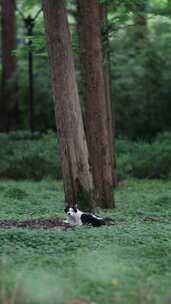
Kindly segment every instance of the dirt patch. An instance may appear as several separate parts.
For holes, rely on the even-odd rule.
[[[73,300],[70,300],[64,303],[67,304],[95,304],[95,302],[89,302],[85,300],[77,299]]]
[[[160,217],[150,216],[146,216],[143,218],[143,222],[157,222],[166,224],[170,224],[170,221],[166,219]]]
[[[34,229],[39,228],[46,229],[55,228],[59,228],[64,230],[70,228],[74,228],[74,226],[72,226],[69,224],[65,223],[63,219],[59,218],[54,218],[44,219],[41,218],[37,219],[30,219],[21,221],[13,220],[0,220],[0,229],[17,228],[25,228]],[[120,219],[122,220],[116,220],[106,219],[106,224],[107,226],[114,225],[125,224],[128,222],[127,221]]]
[[[30,229],[41,228],[45,229],[54,228],[61,228],[65,229],[73,227],[72,226],[64,222],[64,220],[58,218],[44,219],[38,218],[40,219],[30,219],[21,221],[13,220],[0,220],[0,228],[32,228]]]

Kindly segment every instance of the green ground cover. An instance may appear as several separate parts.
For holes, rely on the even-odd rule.
[[[95,228],[85,227],[78,227],[64,231],[59,229],[24,229],[20,228],[0,229],[0,289],[1,299],[6,294],[10,294],[23,304],[53,303],[62,304],[69,299],[80,298],[89,300],[99,304],[127,304],[135,304],[139,303],[150,304],[168,304],[171,298],[171,182],[156,180],[135,180],[131,179],[120,183],[116,193],[117,209],[107,211],[97,210],[100,214],[112,217],[119,222],[114,226]],[[25,181],[21,182],[7,181],[0,181],[0,219],[27,219],[32,218],[63,217],[63,208],[64,200],[62,183],[49,180],[38,182]]]

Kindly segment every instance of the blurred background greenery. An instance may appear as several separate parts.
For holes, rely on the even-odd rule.
[[[112,89],[112,101],[115,114],[116,126],[116,135],[127,137],[131,139],[144,139],[151,140],[159,133],[171,130],[171,51],[171,12],[167,0],[163,0],[137,1],[124,0],[126,1],[109,1],[109,5],[108,24],[104,31],[108,31],[109,35],[110,53],[110,62]],[[49,76],[46,44],[44,32],[43,17],[41,13],[36,21],[33,38],[34,70],[34,124],[37,131],[45,131],[48,129],[55,129],[52,95]],[[21,129],[28,129],[28,87],[27,64],[27,47],[24,43],[24,29],[23,22],[19,13],[17,13],[17,47],[16,51],[17,61],[17,75],[19,90],[19,106],[21,118]],[[72,40],[80,94],[82,97],[82,91],[80,77],[79,54],[76,27],[76,22],[75,1],[67,1],[69,16],[69,21],[72,34]],[[26,17],[30,13],[33,17],[41,6],[40,1],[36,1],[18,0],[18,7]],[[138,22],[136,18],[138,14],[146,20],[145,28],[138,29]]]

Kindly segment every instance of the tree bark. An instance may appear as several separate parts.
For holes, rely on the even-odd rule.
[[[114,114],[112,106],[112,81],[111,76],[110,61],[111,63],[110,56],[110,47],[108,31],[107,8],[108,9],[107,3],[106,3],[99,4],[100,19],[101,27],[102,44],[103,58],[103,68],[104,76],[105,88],[106,98],[107,116],[110,139],[111,157],[113,161],[113,181],[115,188],[117,185],[116,162],[115,149],[115,127]]]
[[[93,193],[93,185],[92,176],[88,160],[88,153],[87,144],[84,131],[80,105],[75,75],[75,71],[71,46],[71,42],[65,5],[63,0],[43,0],[43,8],[45,23],[45,27],[47,39],[50,68],[51,68],[52,84],[54,95],[54,99],[56,122],[57,130],[60,142],[65,195],[66,202],[71,206],[79,202],[79,206],[84,210],[90,210],[94,208]]]
[[[0,110],[0,131],[8,131],[13,130],[17,128],[19,124],[19,116],[17,92],[16,73],[16,58],[13,52],[16,47],[16,29],[15,6],[15,0],[1,0],[1,10],[2,18],[1,16],[2,24],[2,80],[1,87]]]
[[[135,26],[134,33],[134,39],[136,48],[140,50],[144,48],[147,44],[148,30],[147,18],[146,13],[146,6],[147,4],[146,0],[142,1],[141,1],[134,4],[134,22]]]
[[[110,208],[114,207],[113,190],[113,178],[112,169],[111,144],[108,119],[108,116],[106,104],[106,99],[105,86],[102,61],[103,61],[102,53],[101,38],[100,26],[99,5],[97,0],[77,0],[78,18],[78,29],[80,48],[80,54],[82,70],[82,78],[84,82],[85,111],[86,131],[90,156],[90,161],[92,168],[93,177],[95,186],[96,198],[99,206],[106,208]]]

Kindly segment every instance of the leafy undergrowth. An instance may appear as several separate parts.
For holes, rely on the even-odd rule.
[[[94,303],[103,304],[161,304],[170,303],[171,295],[171,182],[155,180],[145,181],[129,180],[121,183],[116,192],[117,209],[108,211],[98,210],[99,214],[111,217],[119,221],[117,225],[97,228],[81,227],[66,230],[58,229],[27,229],[22,228],[0,229],[0,303],[7,303],[38,304],[42,303],[57,304],[62,304],[71,299],[84,299]],[[0,220],[20,220],[55,217],[63,217],[63,208],[64,200],[62,184],[54,181],[46,180],[39,182],[26,182],[3,181],[0,185]],[[4,301],[9,297],[11,302]]]
[[[49,178],[56,180],[62,178],[62,172],[60,155],[59,150],[59,144],[55,133],[49,131],[45,134],[36,133],[32,134],[27,131],[15,131],[17,132],[4,133],[0,133],[0,179],[9,179],[20,180],[27,179],[39,181],[49,176]],[[157,136],[157,138],[150,143],[141,141],[132,141],[128,139],[120,138],[116,139],[117,169],[117,173],[119,180],[124,180],[130,178],[169,179],[171,176],[171,132],[165,132]]]

